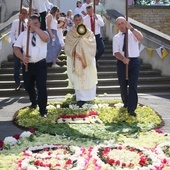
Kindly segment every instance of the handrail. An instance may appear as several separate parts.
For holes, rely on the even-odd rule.
[[[11,33],[11,31],[9,31],[9,32],[5,34],[0,37],[0,41]]]
[[[4,23],[0,23],[0,33],[4,31],[2,30],[5,30],[9,28],[12,24],[13,21],[17,18],[18,18],[18,13],[13,16],[8,20]]]
[[[156,41],[145,36],[144,37],[144,38],[158,45],[163,46],[167,49],[170,50],[170,47],[167,46],[162,43],[160,43]]]

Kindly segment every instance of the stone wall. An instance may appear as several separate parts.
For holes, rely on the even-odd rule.
[[[162,32],[168,35],[170,35],[170,7],[168,7],[162,6],[164,7],[158,6],[131,6],[128,11],[129,15],[129,17],[133,18],[133,19],[138,21],[153,28]]]

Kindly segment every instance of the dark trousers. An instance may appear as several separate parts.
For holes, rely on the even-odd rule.
[[[98,35],[95,35],[96,41],[96,46],[97,50],[95,58],[96,58],[96,61],[98,61],[100,57],[101,57],[104,52],[105,48],[104,43],[102,37],[101,38],[99,33]]]
[[[133,60],[131,57],[128,67],[128,80],[126,80],[126,66],[122,61],[118,60],[117,63],[117,70],[119,85],[120,85],[121,97],[124,104],[124,106],[128,108],[128,110],[134,111],[136,109],[138,101],[137,86],[139,73],[140,65],[138,58],[134,58]],[[129,89],[128,87],[129,84]]]
[[[40,14],[40,20],[41,24],[40,28],[43,30],[46,30],[46,24],[45,20],[46,16],[46,11],[45,11],[41,13]]]
[[[21,62],[19,58],[13,53],[14,67],[14,79],[16,86],[19,86],[20,84],[20,74]]]
[[[28,94],[31,102],[33,105],[38,104],[39,106],[41,116],[42,114],[43,116],[46,112],[47,98],[46,79],[47,81],[47,69],[46,60],[44,59],[40,61],[34,64],[35,63],[29,63],[28,66],[28,70],[29,71],[25,72],[25,66],[23,63],[23,71],[24,87]],[[37,92],[35,88],[35,86],[37,88]]]

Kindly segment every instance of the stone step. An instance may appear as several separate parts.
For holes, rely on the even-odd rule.
[[[170,84],[170,77],[139,77],[138,83],[139,87],[141,85],[149,85],[162,84],[160,83],[165,84]],[[68,79],[64,80],[47,80],[47,87],[51,88],[52,87],[67,87],[68,85]],[[107,86],[118,85],[118,79],[116,78],[107,78],[103,79],[98,79],[98,85],[101,86]],[[3,89],[5,87],[7,89],[13,88],[14,90],[15,86],[15,82],[13,81],[1,81],[0,84],[0,89]],[[22,81],[21,83],[23,83]]]
[[[99,61],[98,59],[99,66],[116,66],[117,60],[113,57],[109,57],[109,60],[107,56],[106,59],[103,55]],[[4,68],[13,68],[14,66],[14,65],[13,61],[4,61],[1,63],[1,67]],[[66,66],[67,62],[66,64],[66,60],[62,60],[61,62],[57,62],[57,64],[61,66],[61,67]],[[140,64],[143,64],[142,60],[140,58]]]
[[[102,72],[103,70],[106,71],[115,71],[117,70],[117,66],[115,65],[109,65],[109,64],[105,66],[99,65],[101,66],[97,68],[98,72]],[[48,70],[48,73],[62,73],[66,71],[68,69],[64,66],[62,67],[54,68],[50,68],[49,66]],[[6,68],[4,67],[0,69],[0,75],[3,74],[13,74],[14,70],[13,67],[8,67]],[[153,69],[151,68],[153,67],[149,64],[142,64],[140,67],[141,72],[142,70],[144,71]]]
[[[65,72],[61,73],[48,73],[47,75],[47,79],[50,80],[50,79],[55,80],[63,80],[67,79],[67,73]],[[142,76],[151,77],[155,77],[161,74],[162,73],[158,70],[147,70],[143,71],[140,71],[140,74],[138,75]],[[117,72],[115,71],[111,72],[98,72],[98,77],[99,79],[104,78],[113,78],[117,76]],[[6,79],[6,81],[14,79],[13,78],[13,74],[1,74],[0,77],[0,81],[5,81]]]
[[[163,85],[161,84],[157,84],[155,85],[139,85],[138,88],[138,93],[157,93],[157,92],[162,93],[170,93],[170,84]],[[57,87],[59,88],[54,87],[52,88],[48,88],[48,96],[63,96],[69,94],[67,93],[74,94],[74,90],[69,88],[63,87]],[[114,85],[116,86],[97,86],[97,95],[107,94],[111,95],[112,94],[120,94],[120,90],[118,85]],[[5,97],[10,96],[10,97],[23,96],[27,96],[27,94],[23,88],[19,91],[15,91],[14,89],[0,89],[0,95],[1,97]]]
[[[116,60],[116,58],[111,54],[113,53],[105,53],[101,56],[100,60]],[[5,65],[6,63],[7,62],[13,62],[13,56],[11,55],[9,56],[8,57],[7,61],[4,61],[0,64],[2,65]],[[65,61],[67,58],[67,56],[65,55],[61,55],[58,57],[61,61]]]
[[[113,57],[112,50],[112,42],[108,40],[104,41],[105,45],[105,51],[104,53],[98,62],[100,66],[97,70],[98,72],[98,76],[97,95],[102,95],[105,93],[112,95],[115,94],[120,94],[120,91],[118,83],[117,74],[117,69],[116,65],[117,59]],[[155,93],[170,93],[170,77],[165,77],[161,76],[161,71],[157,70],[153,70],[151,64],[144,64],[141,57],[139,59],[141,64],[140,68],[140,72],[138,84],[138,93],[150,93],[148,94]],[[67,87],[68,85],[68,78],[66,70],[66,63],[67,57],[62,49],[59,59],[63,62],[57,63],[62,67],[56,68],[48,68],[47,84],[48,92],[48,96],[64,96],[69,93],[74,94],[74,90]],[[13,77],[13,55],[9,55],[7,61],[3,61],[1,64],[0,73],[0,97],[7,97],[24,96],[28,96],[23,87],[20,91],[15,91],[15,85]]]

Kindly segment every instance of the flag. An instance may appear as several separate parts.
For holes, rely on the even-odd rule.
[[[161,48],[163,47],[160,47],[156,49],[157,52],[160,58],[161,58]]]
[[[9,40],[8,39],[7,35],[4,35],[4,40],[5,42]]]
[[[163,60],[166,56],[167,58],[168,52],[163,46],[161,49],[161,57]]]
[[[148,53],[150,58],[154,57],[153,56],[153,49],[152,48],[148,48]]]
[[[161,47],[156,49],[157,52],[160,58],[163,59],[166,57],[167,57],[168,53],[169,54],[167,50],[162,46]]]
[[[141,52],[141,50],[142,52],[145,47],[144,45],[140,43],[139,51]]]
[[[114,34],[117,34],[118,32],[118,28],[116,24],[114,27]]]

